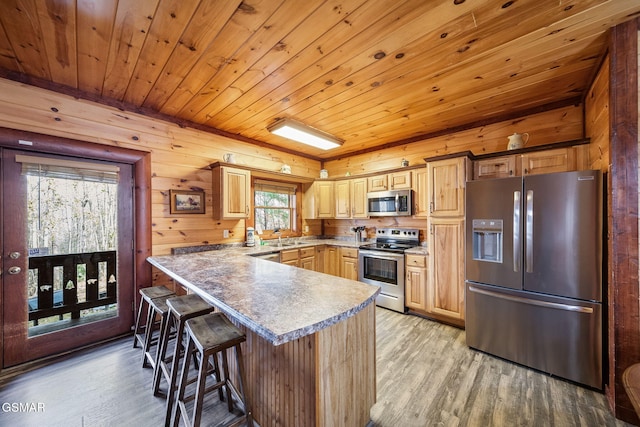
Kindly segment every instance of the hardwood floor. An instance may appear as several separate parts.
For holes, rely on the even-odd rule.
[[[466,347],[464,331],[414,316],[401,314],[377,308],[377,402],[371,412],[371,425],[384,427],[409,426],[627,426],[622,422],[615,420],[609,411],[603,394],[524,368],[470,349]],[[50,427],[121,426],[152,427],[164,425],[164,399],[151,395],[152,370],[141,368],[141,351],[131,347],[131,338],[124,338],[45,363],[5,370],[0,377],[0,425]],[[230,418],[224,406],[212,398],[205,415],[211,419]],[[7,403],[29,403],[35,411],[42,403],[42,412],[12,412]]]

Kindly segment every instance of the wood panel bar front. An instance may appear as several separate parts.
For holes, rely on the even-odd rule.
[[[375,305],[371,304],[354,316],[315,333],[281,345],[275,346],[238,323],[234,322],[248,337],[242,348],[247,378],[246,391],[251,404],[255,420],[261,427],[280,426],[364,426],[370,421],[370,409],[376,402],[375,350]],[[230,363],[231,375],[235,376],[237,372],[235,363]]]

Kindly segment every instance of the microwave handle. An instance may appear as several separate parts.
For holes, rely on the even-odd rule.
[[[399,213],[400,204],[399,201],[399,196],[397,193],[395,196],[395,212],[398,213]]]

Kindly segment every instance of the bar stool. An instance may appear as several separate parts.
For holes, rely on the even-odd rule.
[[[177,387],[177,383],[176,379],[178,374],[183,334],[186,320],[214,312],[214,307],[195,294],[189,294],[182,296],[175,296],[167,299],[166,303],[169,309],[169,313],[166,319],[167,325],[163,328],[164,333],[160,338],[160,343],[158,348],[157,363],[154,371],[153,388],[154,395],[160,395],[160,383],[163,376],[167,383],[167,411],[166,420],[170,419],[174,401],[174,392]],[[175,331],[176,341],[172,356],[167,356],[171,330]]]
[[[147,325],[152,325],[151,327],[147,327],[146,330],[143,357],[143,368],[150,366],[155,371],[157,365],[160,342],[160,338],[165,334],[165,330],[167,326],[167,318],[169,313],[169,309],[166,302],[168,298],[173,297],[170,295],[150,299],[148,303],[149,306],[147,320]],[[159,331],[157,339],[153,339],[154,321],[157,315],[160,317],[159,325],[160,325]],[[155,354],[151,352],[151,348],[154,343],[157,344]]]
[[[141,300],[138,312],[134,329],[134,336],[133,347],[136,348],[139,342],[143,348],[146,340],[147,324],[143,328],[140,324],[145,304],[147,309],[147,316],[148,318],[149,307],[149,303],[152,299],[156,298],[174,296],[174,292],[163,286],[153,286],[151,287],[140,288],[139,292],[141,296]]]
[[[217,312],[185,321],[188,344],[183,357],[183,364],[173,418],[173,427],[177,427],[181,418],[187,426],[196,427],[200,425],[204,397],[205,393],[225,388],[229,412],[233,411],[233,397],[244,406],[244,414],[240,419],[233,422],[234,425],[243,420],[249,426],[253,426],[252,414],[249,402],[244,392],[245,376],[241,348],[240,344],[246,340],[246,336],[221,313]],[[186,397],[186,387],[189,382],[188,376],[190,361],[189,355],[195,350],[200,357],[201,362],[199,367],[195,394],[190,396]],[[219,352],[222,357],[222,370],[216,378],[216,383],[206,388],[206,379],[210,355],[217,359]],[[233,347],[235,351],[239,381],[237,389],[230,379],[227,356],[227,350]],[[185,403],[195,399],[191,421],[189,419]]]

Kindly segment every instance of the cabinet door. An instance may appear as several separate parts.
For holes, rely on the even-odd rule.
[[[316,218],[334,218],[334,181],[315,181],[316,211],[317,211]]]
[[[464,192],[466,176],[467,162],[467,157],[458,157],[454,158],[430,162],[427,165],[429,185],[430,215],[434,217],[451,217],[464,216]]]
[[[293,249],[291,250],[284,250],[280,252],[280,261],[283,265],[284,264],[295,266],[297,267],[299,264],[299,254],[298,249]]]
[[[351,193],[352,197],[351,200],[352,218],[368,218],[367,211],[367,178],[360,178],[351,180],[352,185],[351,188]]]
[[[316,271],[316,266],[315,257],[308,257],[306,258],[301,258],[299,262],[299,265],[301,268],[313,271]]]
[[[358,280],[358,249],[352,248],[340,248],[339,252],[340,254],[340,276],[349,279],[354,280]]]
[[[388,176],[390,190],[411,189],[411,171],[408,170],[406,171],[390,173]]]
[[[464,320],[464,239],[465,235],[463,218],[449,219],[430,218],[429,243],[428,241],[429,252],[428,261],[427,304],[429,312],[456,320]]]
[[[426,295],[426,269],[424,268],[410,266],[406,266],[405,303],[407,307],[420,310],[427,310]]]
[[[325,253],[324,272],[328,274],[336,276],[340,276],[340,264],[338,247],[332,246],[327,246]]]
[[[320,245],[315,247],[316,254],[315,255],[315,271],[323,273],[325,272],[326,252],[326,246],[324,245]]]
[[[213,174],[213,197],[214,201],[213,212],[215,219],[240,219],[249,217],[251,194],[251,173],[247,170],[228,167],[214,167]]]
[[[426,218],[429,212],[429,205],[428,190],[427,186],[428,182],[428,175],[426,166],[425,168],[417,169],[412,171],[412,185],[414,201],[414,217],[421,218]]]
[[[571,171],[576,170],[576,160],[574,148],[562,148],[558,149],[548,150],[523,154],[521,158],[523,175],[527,175]]]
[[[341,181],[335,181],[335,218],[351,218],[351,180],[343,180]]]
[[[383,191],[388,191],[388,177],[385,173],[385,175],[380,175],[376,176],[368,177],[368,192]]]
[[[520,175],[516,169],[516,158],[515,154],[510,156],[504,156],[480,160],[474,162],[474,179],[487,179],[508,177]]]

